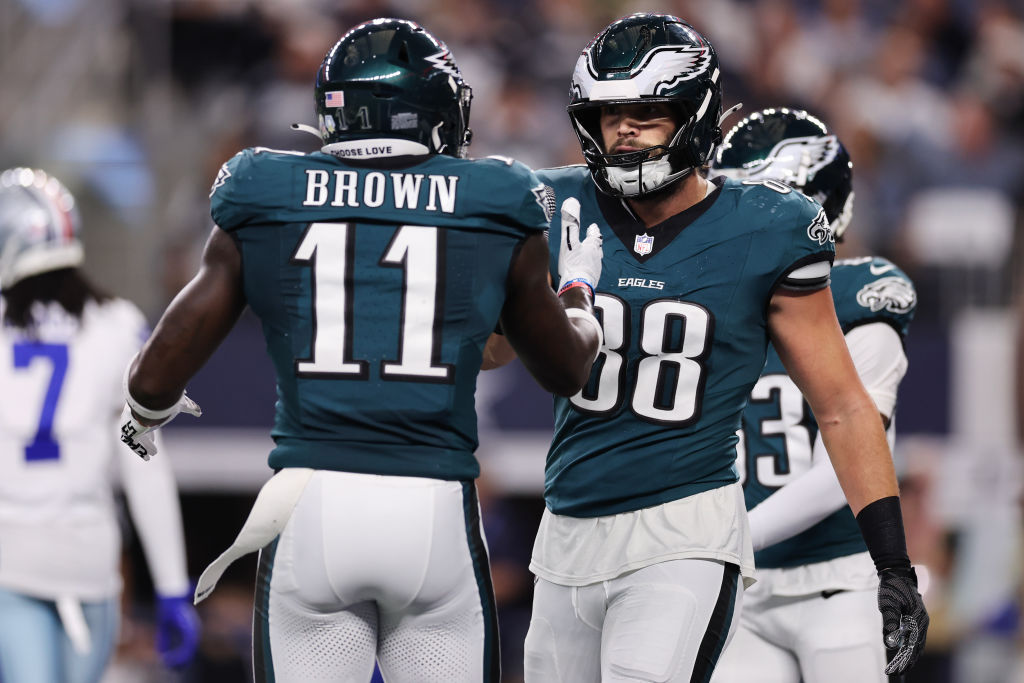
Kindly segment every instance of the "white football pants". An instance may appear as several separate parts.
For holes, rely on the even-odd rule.
[[[745,597],[738,633],[722,656],[712,679],[713,683],[855,683],[885,683],[886,658],[882,637],[882,623],[874,590],[848,591],[792,597],[760,595],[756,583]]]
[[[532,618],[525,645],[525,679],[527,683],[674,682],[706,681],[732,632],[742,600],[742,582],[737,565],[704,559],[684,559],[661,562],[603,582],[576,587],[558,585],[539,578],[535,587]]]
[[[260,552],[254,615],[254,667],[256,682],[311,683],[319,681],[367,683],[373,674],[375,657],[388,683],[497,683],[499,676],[496,612],[475,487],[470,482],[318,471],[311,478],[280,537]]]

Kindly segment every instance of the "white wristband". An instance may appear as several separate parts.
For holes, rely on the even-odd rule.
[[[592,325],[597,332],[599,341],[597,353],[595,353],[595,360],[600,351],[604,343],[603,329],[597,319],[593,314],[579,308],[571,307],[564,309],[565,313],[568,318],[583,320]]]
[[[126,368],[123,377],[123,389],[126,401],[128,405],[135,414],[147,420],[161,421],[175,414],[180,398],[171,406],[165,409],[156,410],[147,408],[139,403],[131,394],[129,388],[129,377],[130,369],[135,360],[134,356]]]

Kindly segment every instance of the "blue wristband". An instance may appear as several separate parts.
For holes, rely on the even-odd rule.
[[[587,281],[581,278],[576,278],[578,279],[569,280],[561,286],[557,294],[560,296],[565,292],[574,287],[586,287],[590,294],[591,300],[592,302],[595,297],[594,287]]]

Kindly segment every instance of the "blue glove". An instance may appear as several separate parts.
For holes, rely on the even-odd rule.
[[[180,596],[157,596],[157,625],[156,648],[164,665],[171,668],[180,668],[188,664],[196,654],[199,642],[199,618],[193,606],[191,592]]]

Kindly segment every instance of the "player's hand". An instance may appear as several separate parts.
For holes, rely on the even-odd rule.
[[[157,451],[153,432],[160,427],[168,423],[182,411],[197,417],[201,416],[202,412],[198,404],[183,393],[181,397],[170,410],[166,416],[158,420],[146,420],[135,415],[129,405],[125,405],[120,422],[120,439],[127,447],[141,457],[144,461],[148,461]]]
[[[170,668],[178,668],[187,665],[194,657],[198,647],[200,622],[192,603],[192,595],[190,593],[180,596],[157,596],[157,621],[156,648],[164,665]]]
[[[145,461],[149,460],[157,451],[152,433],[156,427],[144,425],[135,418],[129,406],[125,405],[120,420],[120,440],[131,450]]]
[[[909,670],[917,660],[924,646],[929,622],[929,618],[921,596],[917,589],[917,578],[916,573],[912,567],[884,569],[879,572],[878,605],[883,621],[883,636],[886,647],[891,650],[896,650],[885,670],[885,674],[901,674]]]
[[[585,240],[580,241],[580,203],[576,198],[570,197],[563,202],[561,208],[562,232],[559,252],[558,271],[560,278],[558,291],[561,292],[564,286],[575,281],[585,282],[593,295],[599,282],[602,268],[602,237],[597,223],[593,223],[587,228]]]

